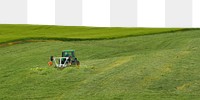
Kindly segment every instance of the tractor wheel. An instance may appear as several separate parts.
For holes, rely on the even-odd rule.
[[[71,62],[67,62],[70,67],[72,64]]]
[[[78,60],[76,64],[78,66],[80,66],[80,62]]]
[[[50,56],[50,61],[53,61],[53,56]]]

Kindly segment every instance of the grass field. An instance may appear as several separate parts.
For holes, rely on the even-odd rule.
[[[51,39],[58,40],[89,40],[93,39],[94,40],[101,39],[120,38],[124,37],[140,35],[161,33],[175,31],[179,30],[183,30],[185,29],[177,28],[132,28],[108,28],[98,27],[100,28],[94,27],[67,27],[67,28],[63,26],[48,26],[30,25],[0,25],[0,43],[4,42],[15,41],[25,40],[34,39],[40,39],[45,40],[43,39],[49,40],[47,39],[53,40]]]
[[[200,30],[190,30],[186,31],[170,32],[163,34],[143,35],[137,36],[133,36],[115,39],[92,40],[72,41],[57,41],[35,42],[30,42],[26,43],[0,47],[0,100],[7,100],[37,99],[39,100],[43,99],[50,100],[48,99],[57,100],[107,100],[199,100],[200,96],[200,67],[199,69],[200,63]],[[67,49],[75,49],[77,56],[81,62],[81,68],[72,67],[62,70],[58,70],[47,65],[50,55],[59,56],[61,55],[61,51]],[[94,28],[92,31],[97,34],[95,38],[102,38],[100,34],[103,29]],[[116,27],[117,33],[125,33],[123,35],[130,31],[130,34],[134,29],[118,29]],[[109,28],[104,30],[105,33],[108,30],[113,30],[111,37],[114,37],[114,31],[116,29]],[[3,32],[0,26],[0,33],[9,31],[4,25]],[[79,37],[87,38],[91,38],[88,32],[88,37],[80,33]],[[16,35],[12,37],[15,40],[19,38]],[[69,27],[75,31],[77,27]],[[27,34],[29,32],[28,27],[26,31]],[[41,31],[35,33],[35,34],[42,33]],[[67,31],[63,31],[63,33],[67,34]],[[1,42],[8,41],[6,40],[1,40]],[[43,29],[43,31],[47,31],[48,29]],[[38,26],[30,26],[34,28]],[[61,33],[58,37],[62,37]],[[147,31],[149,29],[143,29]]]

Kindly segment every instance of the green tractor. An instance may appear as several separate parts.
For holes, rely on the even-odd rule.
[[[51,56],[50,58],[50,62],[47,63],[49,64],[47,65],[52,66],[54,62],[55,66],[55,67],[59,68],[66,67],[73,65],[78,66],[80,65],[80,63],[76,57],[75,56],[75,50],[63,50],[62,53],[62,57],[55,57]]]

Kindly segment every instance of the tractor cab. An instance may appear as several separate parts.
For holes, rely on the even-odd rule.
[[[62,57],[70,57],[75,58],[75,51],[73,50],[63,50],[62,53]]]

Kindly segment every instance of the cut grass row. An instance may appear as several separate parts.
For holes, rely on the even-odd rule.
[[[132,36],[145,35],[150,34],[154,34],[170,32],[177,31],[185,30],[186,29],[178,28],[115,28],[95,27],[82,27],[76,26],[78,27],[66,26],[55,26],[35,25],[0,25],[0,43],[15,41],[35,39],[46,40],[71,40],[86,40],[105,39],[118,38]]]

